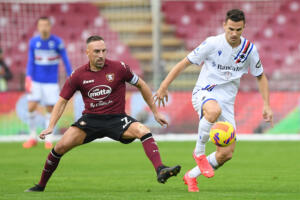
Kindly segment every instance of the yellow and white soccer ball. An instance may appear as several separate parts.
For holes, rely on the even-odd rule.
[[[210,138],[212,142],[218,146],[223,146],[221,147],[227,146],[233,143],[236,139],[236,135],[235,130],[232,124],[228,122],[224,122],[220,121],[221,122],[216,122],[212,127],[210,131]]]

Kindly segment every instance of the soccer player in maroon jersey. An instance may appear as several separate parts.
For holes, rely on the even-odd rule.
[[[167,121],[158,111],[152,100],[152,92],[146,83],[134,73],[130,70],[129,66],[121,62],[106,59],[107,49],[103,38],[99,36],[91,36],[86,40],[87,46],[86,53],[89,59],[89,63],[75,70],[72,74],[66,81],[60,94],[60,97],[53,110],[48,128],[41,132],[40,138],[44,139],[46,135],[51,134],[57,122],[61,116],[69,100],[77,90],[81,92],[85,107],[82,117],[78,121],[71,125],[49,154],[45,163],[39,183],[26,191],[29,192],[39,192],[44,190],[49,179],[59,163],[61,157],[70,150],[76,146],[90,142],[98,138],[108,137],[126,144],[130,143],[137,138],[141,140],[144,150],[147,156],[152,163],[157,173],[157,180],[161,183],[165,183],[169,177],[177,175],[180,171],[181,167],[177,165],[173,167],[168,167],[162,164],[159,151],[155,141],[150,131],[147,127],[125,113],[125,83],[127,82],[137,87],[153,113],[157,122],[162,125],[167,125]]]

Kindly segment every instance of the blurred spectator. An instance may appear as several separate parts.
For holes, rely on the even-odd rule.
[[[7,81],[11,80],[13,76],[12,75],[11,71],[10,70],[6,64],[3,58],[3,53],[1,47],[0,49],[0,92],[6,91],[7,89]]]
[[[35,112],[39,104],[46,107],[45,122],[45,127],[48,127],[50,119],[50,115],[57,100],[59,95],[58,74],[58,67],[60,58],[63,60],[67,75],[67,76],[71,76],[72,69],[62,39],[55,35],[51,34],[51,23],[49,17],[40,17],[37,22],[37,27],[39,34],[30,39],[29,46],[27,70],[25,82],[25,88],[27,93],[28,105],[28,109],[29,115],[28,120],[30,135],[30,139],[23,144],[23,148],[30,148],[37,145],[36,121],[35,121],[37,114]],[[45,148],[49,149],[52,148],[52,143],[51,138],[47,137],[45,143]]]

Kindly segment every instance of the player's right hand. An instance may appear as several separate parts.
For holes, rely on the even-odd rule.
[[[42,139],[45,139],[46,135],[48,135],[52,133],[53,131],[53,129],[49,128],[48,128],[44,130],[40,133],[39,137]]]
[[[155,120],[161,125],[161,126],[166,127],[168,126],[168,122],[165,117],[161,114],[157,112],[158,113],[154,113]]]
[[[272,110],[270,106],[266,106],[266,104],[263,108],[263,117],[266,122],[270,122],[272,128],[274,127],[273,120],[273,114]]]
[[[26,76],[25,81],[25,91],[29,93],[31,92],[32,84],[32,80],[30,76]]]
[[[158,107],[160,107],[162,103],[162,106],[165,107],[165,106],[168,101],[168,92],[167,90],[160,87],[157,91],[153,96],[154,103],[155,105],[157,101],[158,103]]]

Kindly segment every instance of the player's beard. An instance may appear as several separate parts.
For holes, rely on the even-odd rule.
[[[104,65],[104,61],[106,60],[103,59],[97,59],[95,62],[94,66],[98,69],[102,69]],[[103,61],[101,62],[98,61]]]
[[[235,46],[240,44],[240,38],[236,36],[230,38],[231,44]]]

